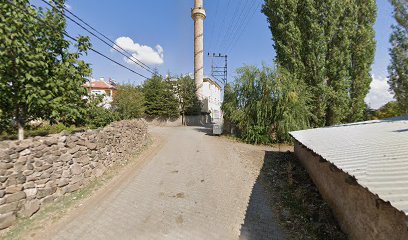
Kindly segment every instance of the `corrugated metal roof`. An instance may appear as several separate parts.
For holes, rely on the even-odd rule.
[[[408,215],[408,116],[390,119],[370,121],[336,126],[292,132],[290,134],[298,141],[311,150],[336,166],[343,171],[356,178],[358,183],[377,195],[382,199],[391,203],[391,205]]]

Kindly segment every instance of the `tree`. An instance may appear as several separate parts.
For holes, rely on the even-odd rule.
[[[403,113],[398,103],[394,101],[392,102],[390,102],[381,107],[380,109],[371,111],[368,117],[370,120],[379,119],[383,119],[401,116]]]
[[[176,94],[179,100],[180,109],[181,109],[182,120],[182,124],[185,125],[185,116],[188,115],[196,115],[200,114],[201,110],[201,104],[196,94],[196,87],[195,83],[191,78],[190,76],[181,76],[177,81],[175,85]]]
[[[393,26],[393,32],[390,38],[390,42],[392,46],[390,50],[391,62],[388,68],[389,76],[388,82],[390,86],[390,90],[394,93],[396,100],[404,114],[408,114],[408,6],[404,0],[391,0],[391,2],[394,6],[394,16],[398,24]]]
[[[121,85],[118,89],[113,98],[112,107],[115,112],[117,112],[121,119],[128,119],[139,118],[143,116],[145,109],[145,99],[142,91],[140,87],[136,87],[131,85]]]
[[[90,75],[90,68],[84,61],[78,60],[90,47],[89,38],[79,37],[75,47],[75,52],[68,51],[74,49],[64,37],[64,33],[66,25],[65,17],[59,12],[63,10],[64,0],[54,1],[55,7],[50,10],[37,10],[31,6],[29,0],[13,0],[11,1],[1,1],[0,6],[0,40],[1,44],[0,51],[0,90],[1,94],[0,109],[5,117],[14,119],[18,128],[18,139],[24,139],[24,127],[30,120],[39,119],[49,120],[53,122],[60,121],[67,124],[77,121],[81,118],[81,110],[86,105],[82,98],[87,92],[82,86],[86,81],[85,77]]]
[[[143,91],[146,101],[145,105],[146,109],[145,112],[148,116],[152,117],[175,118],[180,116],[178,101],[175,95],[175,92],[173,86],[169,80],[165,81],[160,75],[154,74],[150,79],[146,80],[143,86]]]
[[[265,0],[262,11],[267,16],[276,52],[276,62],[285,71],[290,73],[292,79],[296,79],[298,83],[306,86],[305,90],[310,93],[310,100],[308,106],[313,114],[310,122],[313,127],[317,127],[362,119],[365,107],[364,102],[371,81],[370,72],[374,57],[375,44],[373,27],[376,16],[376,9],[375,0],[291,0]]]
[[[119,114],[108,109],[103,106],[103,96],[99,95],[96,96],[90,95],[85,109],[82,110],[83,112],[82,124],[87,126],[88,127],[93,128],[97,128],[104,127],[112,122],[119,120]]]
[[[229,84],[225,86],[225,95],[222,107],[224,114],[224,119],[238,128],[242,139],[250,143],[290,142],[289,132],[296,130],[307,128],[309,125],[310,112],[307,106],[308,95],[305,91],[304,84],[298,81],[284,69],[280,69],[276,70],[265,66],[261,69],[251,66],[246,66],[237,70],[238,75],[233,86]]]

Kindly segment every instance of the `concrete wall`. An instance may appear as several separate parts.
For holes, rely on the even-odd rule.
[[[302,145],[298,142],[295,142],[295,154],[307,170],[312,179],[317,186],[322,196],[332,209],[343,231],[348,234],[350,239],[363,240],[408,240],[408,218],[406,215],[380,199],[375,195],[360,185],[351,177]]]
[[[182,126],[182,117],[178,117],[180,118],[171,119],[163,118],[145,118],[145,120],[150,126],[171,127],[177,127]],[[203,126],[211,123],[211,117],[207,114],[203,114],[205,115],[188,116],[184,116],[186,117],[185,121],[187,126]]]
[[[147,133],[147,124],[141,120],[132,120],[113,123],[105,128],[72,134],[58,134],[46,137],[37,137],[20,141],[8,141],[0,142],[0,229],[7,228],[15,222],[17,216],[22,217],[30,217],[46,204],[60,198],[66,194],[77,190],[85,186],[91,181],[100,176],[109,168],[115,165],[125,163],[146,143]]]

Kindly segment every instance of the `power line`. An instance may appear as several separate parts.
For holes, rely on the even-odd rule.
[[[238,0],[238,4],[236,6],[236,10],[232,12],[235,13],[231,19],[231,20],[227,28],[227,31],[224,32],[224,37],[223,37],[219,47],[223,49],[224,45],[228,45],[228,41],[231,36],[232,35],[233,35],[235,27],[237,24],[241,19],[241,17],[246,8],[246,5],[251,2],[250,1],[241,0],[241,1]],[[244,3],[242,10],[241,7],[244,1],[245,1],[245,5]],[[238,20],[237,18],[238,15]]]
[[[218,17],[218,12],[220,11],[218,11],[220,0],[216,0],[217,3],[215,11],[215,15],[213,20],[212,23],[212,27],[210,29],[210,38],[209,49],[211,50],[212,48],[214,36],[213,36],[215,29],[216,20]]]
[[[236,32],[231,40],[231,41],[228,48],[227,49],[227,53],[231,51],[235,46],[238,41],[239,41],[243,34],[242,33],[244,32],[248,25],[250,21],[253,17],[259,8],[262,4],[263,3],[258,3],[260,4],[254,4],[252,10],[248,11],[246,15],[244,22],[243,20],[244,25],[242,26],[244,26],[241,31],[236,31]],[[241,33],[241,34],[238,33],[242,32]]]
[[[125,57],[139,66],[153,74],[155,74],[156,73],[152,70],[146,65],[139,60],[134,57],[128,52],[114,42],[103,34],[96,30],[84,21],[75,15],[63,6],[62,7],[63,9],[71,14],[86,25],[99,34],[105,38],[107,41],[101,38],[78,22],[67,15],[61,10],[57,8],[45,0],[41,0],[41,1],[60,12],[63,16],[70,20],[83,29],[93,36],[95,37],[110,47],[111,47],[111,44],[107,42],[108,41],[115,45],[117,47],[121,49],[123,51],[119,51],[117,48],[113,47],[114,50],[118,52]],[[128,54],[124,54],[124,52],[126,53]]]
[[[224,16],[223,20],[221,24],[224,25],[225,23],[228,11],[231,1],[232,0],[228,0],[227,6],[226,8],[226,12]],[[214,46],[218,47],[221,40],[220,34],[217,34],[217,38],[216,45]],[[224,32],[228,30],[226,29],[224,29],[226,30],[221,32]],[[218,0],[220,1],[222,0]]]
[[[124,68],[146,79],[148,79],[147,77],[133,70],[114,60],[98,51],[91,47],[89,49],[99,55],[107,59]],[[55,31],[55,30],[54,26],[51,25],[46,22],[45,20],[38,16],[34,15],[33,15],[26,9],[21,7],[10,1],[7,1],[7,3],[8,3],[19,9],[23,11],[28,15],[33,17],[50,27]],[[70,35],[65,31],[61,33],[70,39],[77,42],[79,40]],[[33,5],[29,5],[31,6],[36,9]]]

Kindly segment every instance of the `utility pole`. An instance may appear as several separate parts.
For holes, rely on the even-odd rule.
[[[210,54],[209,52],[208,55],[212,60],[211,70],[211,74],[214,78],[218,80],[218,77],[220,77],[224,85],[225,86],[228,82],[227,78],[228,76],[228,55],[221,55],[220,52],[217,56],[215,53]],[[220,66],[216,65],[215,60],[219,58],[224,58],[224,66]]]
[[[191,12],[191,15],[194,21],[194,77],[197,89],[197,96],[199,100],[203,100],[203,94],[202,90],[204,74],[204,20],[206,17],[206,12],[203,6],[203,0],[195,0],[195,5]]]

